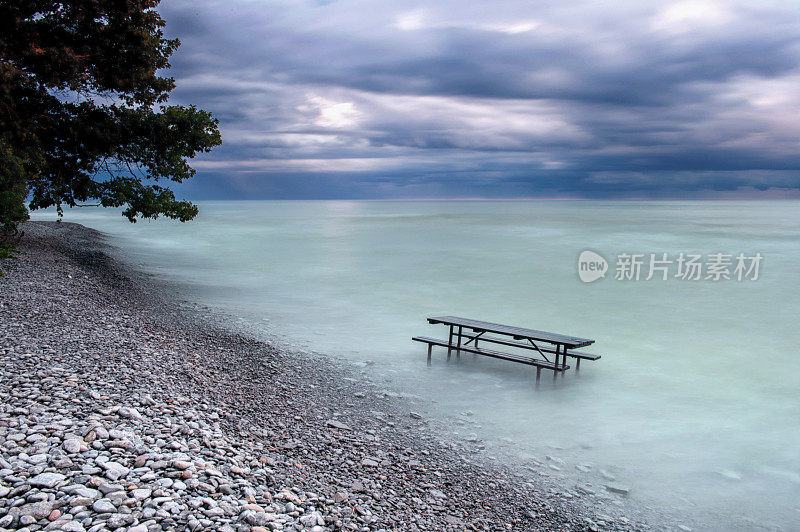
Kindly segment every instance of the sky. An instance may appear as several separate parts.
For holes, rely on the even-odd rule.
[[[430,0],[426,2],[339,0],[318,1],[164,0],[158,10],[167,22],[166,35],[180,38],[182,45],[173,57],[170,73],[178,83],[171,102],[203,107],[219,119],[224,145],[193,161],[198,176],[180,190],[195,199],[456,198],[800,198],[800,2],[690,0],[575,2]]]

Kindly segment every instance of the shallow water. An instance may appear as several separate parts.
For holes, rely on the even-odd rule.
[[[189,224],[166,222],[128,224],[117,212],[88,209],[69,211],[66,218],[110,233],[137,265],[185,288],[200,301],[233,313],[296,346],[370,362],[373,375],[394,388],[427,399],[420,404],[438,415],[459,419],[461,436],[479,435],[492,453],[493,445],[517,448],[520,460],[555,465],[560,471],[543,466],[549,474],[588,484],[602,494],[609,475],[630,489],[629,501],[666,510],[710,529],[754,527],[800,529],[800,364],[798,360],[800,293],[796,277],[800,269],[800,205],[796,202],[678,202],[496,201],[400,202],[317,201],[311,202],[202,202],[199,219]],[[426,366],[424,345],[409,341],[412,335],[445,335],[445,327],[427,325],[426,315],[459,315],[596,339],[591,351],[604,355],[600,361],[583,363],[579,375],[572,372],[554,382],[546,372],[537,388],[534,369],[469,355],[447,362],[443,350],[435,350],[433,365]],[[646,261],[641,281],[613,279],[618,254],[645,253],[762,254],[758,281],[646,280]],[[577,256],[590,248],[610,261],[607,277],[587,285],[577,278]],[[34,219],[54,219],[53,213],[36,213]],[[587,473],[574,468],[578,463],[592,466]]]

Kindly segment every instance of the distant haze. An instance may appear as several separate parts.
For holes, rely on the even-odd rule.
[[[168,22],[167,33],[184,43],[171,62],[178,86],[173,102],[195,104],[213,112],[220,120],[225,145],[193,163],[199,176],[180,190],[193,198],[429,198],[442,197],[673,198],[800,197],[800,6],[795,2],[690,0],[673,2],[403,1],[247,1],[165,0],[159,10]]]

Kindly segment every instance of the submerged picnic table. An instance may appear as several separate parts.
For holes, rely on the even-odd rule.
[[[428,362],[430,363],[432,349],[434,345],[448,348],[448,359],[454,349],[459,356],[461,351],[532,365],[537,368],[537,382],[542,368],[553,370],[555,375],[570,368],[566,363],[567,357],[576,359],[576,370],[580,369],[580,360],[598,360],[600,355],[574,350],[593,344],[594,340],[530,329],[452,316],[428,317],[429,324],[443,324],[449,327],[449,338],[445,340],[420,336],[411,339],[428,344]],[[477,346],[480,342],[502,345],[537,352],[542,358],[536,358],[523,354],[504,352]],[[552,362],[545,353],[553,355]]]

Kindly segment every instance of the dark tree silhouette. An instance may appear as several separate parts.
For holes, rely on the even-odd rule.
[[[164,182],[180,182],[195,175],[187,160],[222,143],[216,121],[206,110],[166,104],[175,79],[161,76],[180,41],[164,38],[164,21],[155,10],[159,0],[75,0],[62,2],[14,0],[0,0],[0,230],[14,231],[30,209],[70,206],[91,202],[108,207],[124,207],[123,213],[128,219],[166,217],[187,221],[197,215],[197,207],[188,201],[178,201]]]

